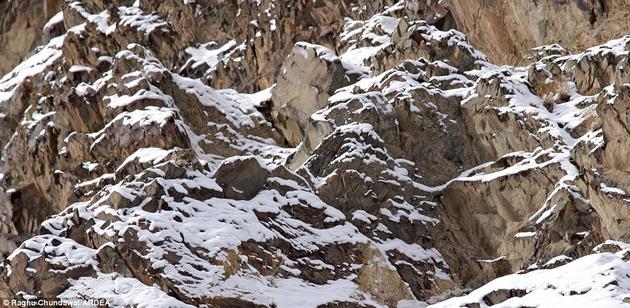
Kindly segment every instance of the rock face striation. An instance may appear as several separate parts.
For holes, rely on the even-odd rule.
[[[493,60],[502,64],[517,64],[526,65],[528,57],[527,53],[528,49],[553,43],[559,43],[566,48],[576,52],[622,36],[628,34],[627,26],[630,19],[627,0],[544,0],[522,1],[499,0],[495,1],[473,0],[442,0],[458,29],[466,34],[474,45],[482,50]]]
[[[24,36],[19,45],[1,44],[0,118],[0,298],[25,299],[104,300],[112,307],[455,307],[620,306],[630,302],[630,165],[630,35],[626,35],[630,12],[621,1],[417,1],[413,0],[221,1],[113,1],[85,0],[77,1],[10,1],[0,4],[0,42]]]

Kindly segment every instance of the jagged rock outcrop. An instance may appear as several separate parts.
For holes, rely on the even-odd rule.
[[[617,38],[579,52],[556,44],[533,49],[525,67],[497,66],[491,60],[519,62],[521,46],[530,46],[526,35],[516,33],[486,56],[460,31],[470,8],[457,1],[286,1],[113,1],[63,1],[60,13],[50,14],[42,45],[0,80],[0,297],[23,299],[106,299],[111,306],[220,307],[385,307],[539,305],[545,293],[554,305],[577,303],[574,295],[583,295],[584,303],[627,304],[630,230],[630,167],[627,162],[630,128],[628,119],[630,34],[622,37],[615,27],[594,39]],[[595,13],[593,24],[615,23],[612,10],[628,13],[612,1],[556,3]],[[516,15],[531,4],[496,4]],[[555,11],[548,32],[566,16]],[[571,38],[587,31],[579,18]],[[539,1],[532,5],[546,12],[551,2]],[[478,42],[481,29],[468,30],[473,42]],[[480,25],[497,25],[476,15]]]

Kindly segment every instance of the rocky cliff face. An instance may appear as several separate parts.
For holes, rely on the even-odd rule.
[[[0,252],[0,298],[104,299],[112,306],[189,307],[425,307],[458,307],[567,305],[612,306],[630,302],[630,192],[630,118],[630,35],[623,36],[630,11],[619,1],[510,1],[491,3],[475,1],[164,1],[48,1],[39,25],[23,26],[35,3],[8,1],[1,37],[16,37],[35,29],[26,45],[0,49],[11,69],[0,81]],[[525,52],[529,47],[559,40],[568,46],[546,45]],[[495,63],[520,63],[524,66],[500,66]]]
[[[0,5],[0,42],[0,74],[3,75],[9,72],[20,62],[30,54],[33,49],[49,40],[52,37],[62,34],[59,28],[55,27],[55,19],[51,18],[61,10],[61,1],[57,0],[44,0],[40,1],[3,1]],[[51,23],[47,23],[50,19]]]
[[[628,4],[627,0],[543,0],[519,1],[501,0],[495,1],[473,0],[442,0],[448,8],[458,29],[466,34],[474,45],[482,50],[493,60],[501,64],[514,64],[527,65],[528,59],[527,50],[538,46],[557,43],[574,52],[585,49],[628,34],[627,26],[630,15],[627,8]]]

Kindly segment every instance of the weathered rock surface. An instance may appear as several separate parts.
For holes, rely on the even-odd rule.
[[[23,44],[42,44],[29,55],[26,45],[0,51],[14,68],[0,79],[0,298],[106,299],[111,306],[204,307],[380,307],[522,306],[588,304],[615,305],[628,302],[630,222],[629,106],[630,102],[630,38],[618,25],[629,12],[616,1],[539,1],[531,2],[389,1],[113,1],[45,1],[46,16]],[[33,30],[22,22],[31,2],[10,2],[3,17],[0,40]],[[492,63],[523,63],[525,49],[548,41],[561,43],[533,48],[524,67],[498,66]],[[526,19],[527,10],[543,14]]]
[[[472,43],[486,53],[492,60],[502,64],[524,64],[527,51],[537,46],[558,43],[573,51],[581,50],[627,34],[627,27],[630,17],[625,0],[581,0],[561,1],[553,0],[519,1],[502,0],[498,1],[468,0],[447,0],[442,4],[447,7],[457,29],[467,34]]]
[[[43,0],[41,1],[3,1],[0,5],[0,37],[0,75],[5,75],[36,47],[44,43],[50,38],[65,32],[59,18],[55,15],[60,11],[62,1],[58,0]]]
[[[339,88],[353,84],[366,74],[361,67],[356,67],[339,59],[332,51],[322,46],[305,43],[297,43],[283,65],[282,71],[275,86],[272,90],[272,99],[273,103],[272,116],[276,126],[287,140],[290,145],[295,146],[301,142],[310,116],[327,105],[329,97]]]

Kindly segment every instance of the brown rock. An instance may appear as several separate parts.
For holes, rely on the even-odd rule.
[[[345,64],[330,50],[324,47],[305,43],[297,43],[285,62],[277,84],[272,91],[272,116],[276,125],[283,134],[290,145],[296,145],[301,142],[311,114],[327,105],[328,99],[337,89],[355,82],[361,76],[360,72],[354,72],[349,64]]]

